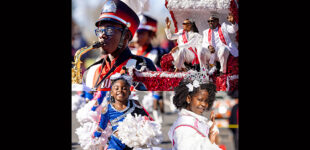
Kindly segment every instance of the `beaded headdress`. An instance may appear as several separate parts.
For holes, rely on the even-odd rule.
[[[189,89],[189,92],[192,92],[194,88],[196,88],[200,87],[200,84],[203,84],[211,82],[209,81],[209,77],[205,68],[203,67],[202,67],[200,72],[192,70],[188,71],[188,73],[184,78],[185,81],[187,81],[191,82],[186,85]]]

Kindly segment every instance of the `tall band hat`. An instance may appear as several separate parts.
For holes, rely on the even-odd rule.
[[[132,35],[133,37],[140,23],[139,18],[135,12],[135,11],[130,8],[127,4],[119,0],[106,0],[106,1],[103,6],[99,19],[96,21],[95,26],[97,26],[98,27],[100,22],[105,21],[110,21],[122,24],[128,28]]]
[[[157,21],[154,19],[146,15],[143,14],[139,15],[140,23],[140,24],[138,28],[138,30],[144,29],[147,30],[155,32],[157,31]]]

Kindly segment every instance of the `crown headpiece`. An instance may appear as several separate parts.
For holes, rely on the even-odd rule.
[[[192,70],[188,71],[188,73],[184,78],[185,81],[187,81],[191,82],[186,85],[189,89],[190,92],[193,91],[194,88],[198,88],[200,85],[201,84],[209,83],[210,81],[209,82],[209,77],[207,73],[207,69],[203,67],[202,67],[200,72]]]

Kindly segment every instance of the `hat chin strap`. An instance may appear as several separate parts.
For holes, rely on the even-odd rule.
[[[124,41],[125,36],[128,31],[128,27],[125,27],[125,28],[122,33],[119,44],[118,45],[117,50],[121,49],[123,47]]]

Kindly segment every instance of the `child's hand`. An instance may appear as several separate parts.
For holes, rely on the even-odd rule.
[[[215,122],[215,116],[214,111],[211,111],[210,116],[210,120],[213,122]]]
[[[210,119],[213,123],[209,130],[209,135],[208,135],[210,140],[212,144],[215,142],[216,137],[218,134],[218,132],[214,131],[213,130],[213,129],[215,125],[215,118],[214,111],[212,111],[210,115]]]

